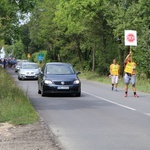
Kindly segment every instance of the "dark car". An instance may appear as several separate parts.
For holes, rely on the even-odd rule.
[[[50,63],[46,63],[42,68],[38,78],[38,93],[44,96],[48,94],[59,93],[73,94],[76,96],[80,97],[81,93],[81,83],[77,75],[81,73],[79,72],[75,72],[71,64],[58,62],[52,62]]]

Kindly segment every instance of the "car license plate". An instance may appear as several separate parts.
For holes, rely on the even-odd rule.
[[[58,87],[57,89],[62,89],[60,90],[69,89],[69,87],[65,86],[60,86],[62,87]]]
[[[34,73],[35,72],[27,72],[27,76],[32,76]]]

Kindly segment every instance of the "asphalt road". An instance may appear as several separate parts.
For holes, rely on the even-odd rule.
[[[125,98],[123,89],[118,89],[119,92],[111,91],[111,86],[89,81],[82,80],[82,92],[81,97],[61,96],[59,95],[47,97],[42,97],[38,93],[37,85],[37,81],[18,81],[16,73],[11,69],[9,69],[10,74],[14,77],[18,85],[23,89],[25,93],[30,99],[33,105],[39,114],[57,137],[61,143],[62,147],[66,150],[150,150],[150,94],[145,94],[138,91],[139,98],[134,98],[131,90],[129,93],[129,97]]]

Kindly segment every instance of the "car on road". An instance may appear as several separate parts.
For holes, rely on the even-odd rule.
[[[32,62],[22,62],[18,71],[18,80],[31,79],[36,79],[37,80],[39,75],[40,69],[36,63]]]
[[[51,63],[46,63],[41,69],[40,73],[38,77],[38,93],[44,96],[48,94],[68,94],[72,94],[78,97],[82,96],[81,95],[81,82],[79,78],[78,79],[78,74],[80,74],[80,72],[75,72],[72,65],[68,63],[56,62],[49,62]]]
[[[19,70],[22,63],[24,62],[28,62],[28,60],[17,60],[17,62],[15,66],[15,72],[19,72],[17,71]]]
[[[20,70],[20,66],[22,62],[23,61],[19,61],[19,63],[18,61],[15,67],[15,72],[18,72],[19,68]]]

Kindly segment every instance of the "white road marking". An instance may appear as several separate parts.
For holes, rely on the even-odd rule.
[[[89,92],[81,91],[84,93],[92,96],[102,100],[105,101],[109,102],[110,103],[120,106],[127,109],[135,111],[136,109],[123,105],[112,101],[104,98],[102,97],[97,96],[93,94],[87,93]],[[150,115],[150,114],[149,113],[149,115]]]
[[[150,113],[144,113],[145,115],[150,116]]]

